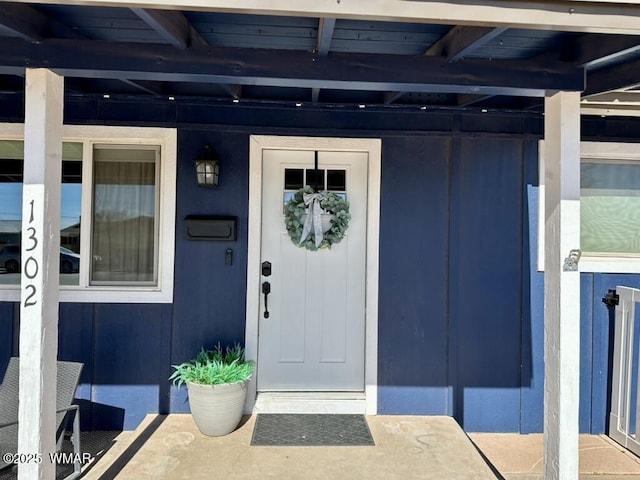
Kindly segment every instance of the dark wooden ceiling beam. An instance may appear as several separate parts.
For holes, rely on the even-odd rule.
[[[541,62],[550,61],[565,61],[576,66],[583,66],[589,69],[594,69],[606,62],[610,62],[635,53],[640,52],[640,36],[583,34],[579,36],[572,42],[568,44],[563,48],[555,48],[545,52],[533,58],[533,60]]]
[[[549,90],[583,91],[584,87],[584,70],[559,63],[538,64],[526,61],[467,59],[452,64],[439,57],[391,55],[334,53],[324,57],[301,51],[211,47],[207,49],[189,49],[181,51],[166,45],[117,43],[93,41],[48,40],[39,44],[8,38],[0,43],[1,73],[13,74],[23,72],[26,67],[47,67],[65,76],[182,82],[207,82],[303,88],[323,88],[352,90],[492,94],[527,96],[542,96]]]
[[[189,48],[205,48],[209,46],[207,42],[180,11],[159,10],[136,8],[130,9],[140,18],[152,28],[165,40],[176,48],[182,50]],[[238,85],[220,84],[220,87],[224,89],[232,98],[236,99],[240,98],[242,87]]]
[[[606,62],[611,62],[631,54],[640,52],[640,37],[636,36],[610,35],[582,35],[577,40],[576,45],[578,52],[578,57],[574,64],[586,67],[588,70],[593,69]]]
[[[455,26],[449,30],[446,34],[431,46],[424,54],[428,56],[437,56],[445,58],[449,62],[454,62],[477,50],[496,37],[503,33],[508,28],[500,27],[481,27]],[[384,104],[391,104],[403,96],[406,92],[390,92],[385,95]]]
[[[583,96],[587,96],[635,87],[640,84],[640,59],[636,59],[631,61],[608,68],[605,68],[589,72],[587,79],[587,84]]]
[[[334,31],[336,22],[336,18],[320,18],[319,22],[317,44],[317,53],[322,56],[324,56],[328,54],[333,36]]]
[[[18,35],[25,40],[34,42],[38,42],[48,38],[46,16],[38,11],[34,8],[26,5],[7,3],[0,3],[0,24],[7,29]]]
[[[136,8],[130,9],[140,18],[152,28],[164,39],[176,48],[183,50],[189,47],[204,47],[209,46],[204,39],[193,27],[184,15],[178,11],[159,10]]]
[[[384,92],[383,102],[386,106],[393,103],[407,93],[406,91],[394,91],[390,92]]]
[[[336,18],[320,18],[319,21],[317,43],[316,50],[319,56],[325,56],[328,54],[333,36],[336,22]],[[319,99],[320,88],[312,88],[312,103],[317,103]]]
[[[550,50],[532,59],[537,62],[557,61],[561,60],[586,69],[586,88],[582,97],[604,93],[631,87],[640,81],[638,75],[640,64],[637,60],[602,68],[601,65],[607,62],[614,62],[632,54],[640,52],[640,36],[585,34],[577,37],[573,43],[561,48]]]
[[[457,107],[467,107],[485,100],[493,97],[493,95],[486,95],[464,94],[458,94],[457,97]]]
[[[531,60],[537,63],[553,62],[562,61],[574,66],[586,68],[587,88],[583,95],[592,95],[627,87],[632,85],[633,72],[637,67],[636,61],[629,67],[625,67],[625,63],[606,69],[600,75],[597,70],[600,65],[640,52],[640,36],[584,34],[562,48],[554,48],[532,58]],[[459,96],[458,106],[469,106],[490,97],[484,95],[475,96]],[[639,81],[636,73],[635,84]]]
[[[159,84],[146,81],[134,81],[127,79],[119,79],[124,83],[149,94],[156,96],[160,95],[160,91]]]
[[[316,87],[312,87],[312,103],[318,103],[319,100],[320,88]]]
[[[39,42],[51,37],[76,38],[84,38],[78,32],[39,11],[37,8],[24,4],[8,2],[0,2],[0,25],[9,30],[23,39],[32,42]]]
[[[236,99],[240,99],[242,92],[242,86],[240,85],[235,85],[223,83],[219,84],[219,86],[225,90],[232,98]]]
[[[425,55],[432,55],[444,57],[450,62],[454,62],[477,50],[496,37],[505,32],[508,28],[500,27],[481,27],[455,26],[448,31],[440,40],[435,43],[426,51]]]

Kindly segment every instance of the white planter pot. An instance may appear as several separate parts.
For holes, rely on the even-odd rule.
[[[240,422],[247,393],[248,380],[239,383],[216,385],[203,385],[187,382],[190,409],[194,420],[199,430],[204,434],[210,436],[221,436],[233,432]]]

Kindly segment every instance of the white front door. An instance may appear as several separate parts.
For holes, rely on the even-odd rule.
[[[271,262],[271,276],[262,275],[260,282],[268,282],[271,290],[267,297],[268,318],[265,318],[265,296],[261,294],[258,328],[258,356],[257,389],[263,391],[365,391],[365,321],[368,152],[318,152],[318,171],[314,167],[314,151],[280,150],[263,150],[262,161],[262,228],[261,262]],[[303,185],[316,183],[320,190],[326,189],[345,196],[350,205],[351,219],[344,239],[330,249],[311,251],[293,244],[285,228],[284,217],[284,202]]]

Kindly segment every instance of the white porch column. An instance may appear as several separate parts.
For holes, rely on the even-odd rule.
[[[19,464],[18,480],[55,479],[55,465],[49,461],[49,453],[55,452],[56,368],[58,341],[58,320],[61,172],[63,105],[63,78],[45,69],[26,69],[24,176],[22,220],[22,263],[19,349],[20,353],[19,444],[19,453],[41,455],[42,463],[30,462]]]
[[[571,250],[580,249],[580,94],[576,92],[560,92],[545,98],[545,288],[544,349],[545,367],[544,401],[544,480],[578,480],[578,470],[580,321],[580,275],[566,262]]]

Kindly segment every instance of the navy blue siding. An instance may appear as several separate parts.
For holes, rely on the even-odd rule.
[[[13,325],[14,321],[13,316],[13,305],[9,303],[0,303],[0,378],[3,377],[13,350]]]
[[[485,139],[474,139],[461,140],[456,192],[459,198],[451,216],[451,235],[458,237],[454,242],[457,251],[451,251],[457,258],[455,267],[451,272],[451,301],[456,307],[452,314],[457,340],[457,368],[455,413],[465,428],[475,432],[495,429],[507,431],[518,429],[519,422],[521,296],[508,293],[521,291],[523,146],[521,140]]]
[[[593,300],[593,275],[585,274],[581,274],[581,284],[580,291],[581,297],[580,320],[580,390],[579,394],[580,400],[579,423],[580,432],[591,432],[591,417],[590,413],[592,408],[591,386],[592,364],[592,352],[593,332],[592,327],[593,317],[592,312]]]
[[[212,348],[217,341],[227,344],[244,341],[246,294],[246,273],[248,189],[248,158],[249,138],[247,134],[211,129],[180,132],[179,143],[184,149],[180,154],[181,159],[178,171],[178,189],[176,233],[177,238],[171,364],[177,364],[192,358],[202,347]],[[186,241],[184,217],[193,214],[210,214],[238,216],[238,241],[232,242]],[[214,190],[196,187],[193,162],[206,142],[214,145],[221,158],[221,179],[219,187]],[[173,389],[171,403],[171,411],[188,411],[184,389],[177,391]],[[225,266],[225,250],[233,249],[233,265]]]
[[[449,414],[448,401],[447,342],[448,328],[447,313],[449,174],[450,140],[443,138],[391,138],[383,140],[383,154],[381,202],[379,334],[379,413]],[[418,342],[422,348],[409,348]]]
[[[593,346],[591,390],[591,428],[592,432],[600,432],[608,430],[608,416],[610,408],[609,398],[611,387],[612,353],[613,341],[614,311],[609,309],[602,301],[602,297],[606,294],[609,289],[614,289],[618,286],[626,286],[634,288],[640,288],[640,275],[593,274],[593,288],[594,294],[592,298],[593,324]]]
[[[543,274],[537,271],[537,142],[542,130],[541,118],[533,114],[484,114],[446,111],[423,112],[395,110],[297,109],[194,103],[113,101],[70,99],[65,107],[65,122],[174,126],[179,128],[174,303],[161,305],[61,304],[59,358],[85,362],[78,398],[83,406],[83,428],[133,428],[149,412],[188,411],[184,391],[171,390],[168,380],[172,365],[190,358],[202,347],[243,340],[245,323],[248,184],[248,146],[250,133],[377,137],[383,141],[381,200],[379,328],[379,413],[384,414],[452,414],[467,430],[540,432],[543,418]],[[621,284],[640,287],[640,276],[582,274],[580,431],[598,433],[606,429],[610,360],[611,314],[600,300],[608,288]],[[185,239],[184,216],[191,214],[237,215],[239,240],[232,242],[195,242]],[[196,187],[193,160],[206,142],[214,145],[222,159],[221,185],[216,191]],[[11,354],[18,354],[18,306],[0,302],[0,373]],[[640,123],[596,118],[583,121],[584,134],[596,139],[640,138]],[[16,121],[22,109],[19,103],[3,106],[4,119]],[[233,266],[224,265],[225,249],[233,249]]]
[[[104,429],[114,424],[122,423],[125,429],[134,428],[144,417],[145,413],[162,411],[160,404],[168,393],[166,378],[169,372],[166,368],[169,350],[170,305],[140,305],[96,305],[94,315],[94,357],[91,393],[93,429]]]
[[[94,338],[93,304],[60,304],[59,312],[58,355],[61,359],[76,361],[84,364],[76,396],[82,409],[81,420],[81,428],[85,430],[91,429],[93,415],[91,415],[91,387],[93,382]]]
[[[83,410],[83,429],[134,429],[148,412],[168,412],[168,386],[165,378],[170,374],[167,366],[169,359],[171,324],[171,306],[151,304],[114,305],[60,304],[59,358],[83,362],[84,366],[79,389],[76,396]]]
[[[543,351],[543,303],[541,298],[535,296],[534,291],[543,292],[544,275],[537,271],[538,193],[538,177],[537,144],[535,140],[525,141],[523,192],[524,199],[523,206],[522,309],[522,332],[520,413],[520,431],[524,433],[541,432],[543,427],[542,416],[543,398],[543,374],[544,370]]]

